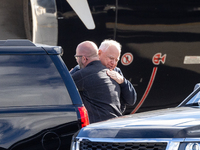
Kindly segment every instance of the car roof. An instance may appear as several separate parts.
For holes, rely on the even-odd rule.
[[[58,46],[52,46],[40,44],[35,44],[33,43],[29,40],[24,39],[20,40],[15,40],[16,39],[12,40],[0,40],[0,55],[7,54],[41,54],[58,55],[62,55],[63,53],[62,47]]]

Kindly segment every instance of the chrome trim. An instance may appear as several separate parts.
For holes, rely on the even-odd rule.
[[[94,142],[106,142],[110,143],[114,142],[119,143],[123,143],[140,142],[149,142],[147,143],[154,142],[164,142],[168,143],[166,149],[167,150],[178,150],[180,143],[180,142],[184,142],[184,138],[161,138],[157,139],[159,138],[152,139],[154,138],[150,139],[152,138],[146,139],[140,139],[134,138],[136,139],[128,138],[122,138],[124,139],[116,138],[86,138],[80,137],[82,138],[76,138],[76,145],[75,150],[79,150],[79,146],[81,141],[84,139],[84,140],[88,140]]]
[[[76,138],[78,141],[82,141],[84,138],[84,140],[88,140],[94,142],[183,142],[184,140],[184,138],[141,138],[143,139],[139,138],[121,138],[123,139],[117,138],[90,138],[78,137]]]
[[[180,143],[180,142],[175,141],[172,141],[168,142],[166,149],[167,150],[178,150]]]
[[[33,42],[36,43],[51,45],[57,45],[58,33],[58,26],[56,5],[55,0],[30,0],[31,4],[32,12],[33,30]]]
[[[185,141],[183,142],[200,142],[200,138],[185,138]]]
[[[76,142],[76,146],[75,150],[79,150],[80,148],[80,141],[78,141]]]

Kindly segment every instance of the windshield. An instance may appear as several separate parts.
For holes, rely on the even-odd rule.
[[[199,106],[200,104],[200,91],[190,99],[186,104],[187,106],[190,105],[195,106]]]
[[[200,106],[200,84],[196,84],[193,92],[184,100],[183,100],[181,104],[180,103],[178,107],[185,106]]]

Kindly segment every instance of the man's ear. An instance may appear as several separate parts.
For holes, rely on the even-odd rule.
[[[86,63],[87,59],[85,56],[82,56],[82,60],[84,64]]]
[[[102,50],[99,49],[98,54],[99,57],[102,53]]]

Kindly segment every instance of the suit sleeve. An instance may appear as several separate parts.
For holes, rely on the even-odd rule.
[[[134,105],[136,101],[137,97],[137,94],[134,87],[133,86],[130,81],[128,81],[125,77],[124,79],[124,83],[120,84],[121,92],[120,99],[123,104],[130,105]],[[116,71],[124,77],[121,70],[118,68],[116,68],[115,71]]]
[[[83,79],[82,75],[80,70],[78,71],[76,71],[76,72],[72,74],[72,77],[75,83],[77,88],[79,91],[83,91],[84,85],[84,83],[82,79]]]
[[[71,75],[80,70],[80,66],[78,65],[76,65],[70,73]]]

